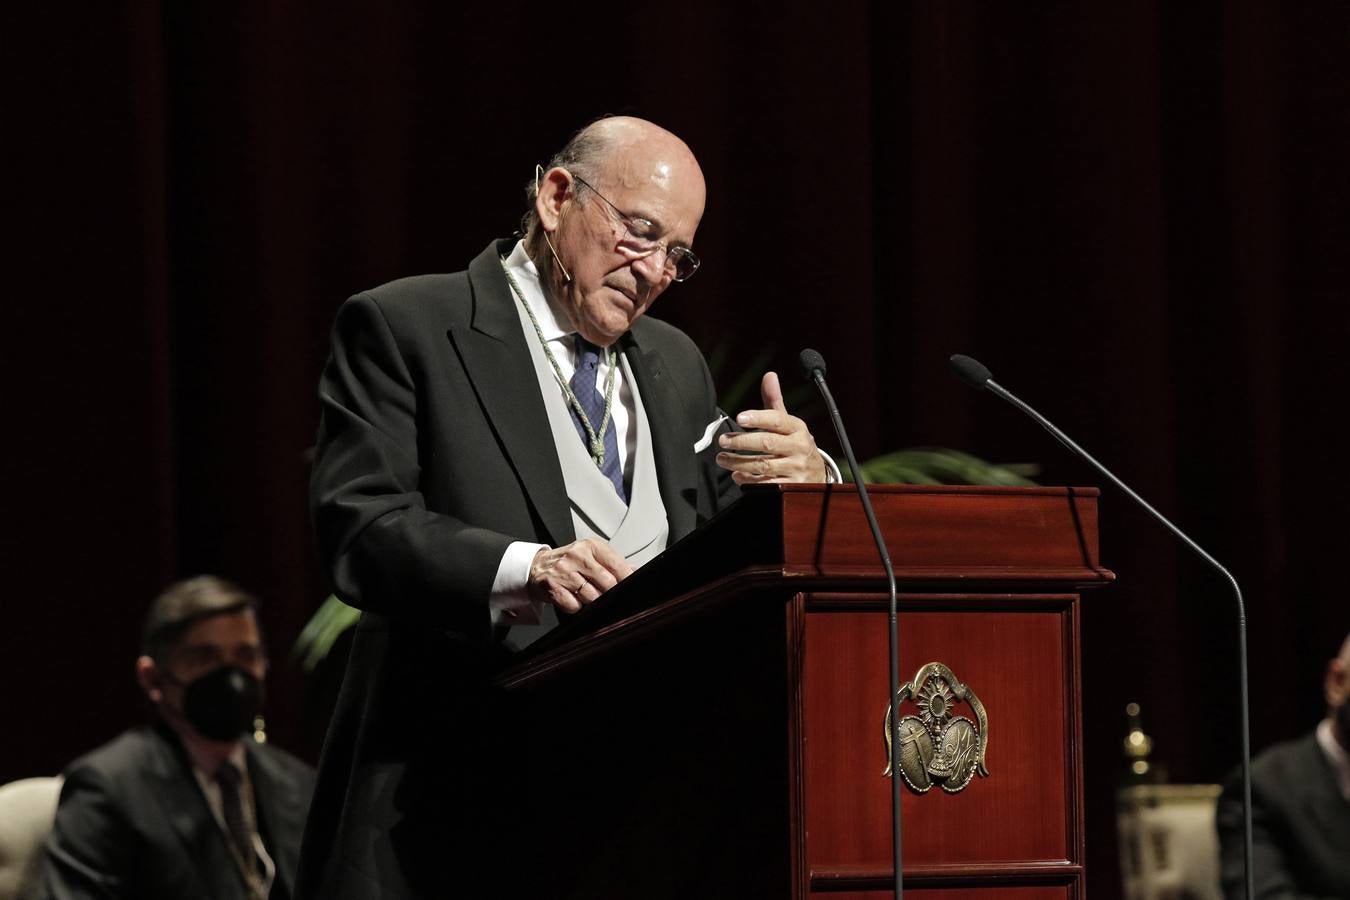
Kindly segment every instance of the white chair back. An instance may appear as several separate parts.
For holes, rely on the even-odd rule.
[[[1123,882],[1123,896],[1128,900],[1162,900],[1166,898],[1186,897],[1195,900],[1222,900],[1219,888],[1219,850],[1214,821],[1220,786],[1206,784],[1184,785],[1159,784],[1128,787],[1117,792],[1117,820]]]
[[[17,900],[33,889],[43,845],[53,825],[62,781],[61,776],[28,778],[0,785],[0,900]]]

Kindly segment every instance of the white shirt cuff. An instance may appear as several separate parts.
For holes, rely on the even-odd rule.
[[[817,448],[818,452],[822,458],[827,470],[827,476],[826,483],[843,483],[842,473],[835,462],[830,455],[823,450]]]
[[[549,549],[548,545],[516,541],[508,545],[499,564],[491,590],[489,607],[492,625],[501,622],[509,624],[533,625],[539,623],[543,605],[541,601],[534,601],[528,596],[527,587],[532,561],[540,550]]]

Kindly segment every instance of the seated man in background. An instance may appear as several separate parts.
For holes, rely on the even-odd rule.
[[[289,898],[293,886],[301,835],[313,787],[313,770],[286,753],[255,741],[251,733],[260,704],[267,661],[255,612],[257,601],[234,585],[214,577],[204,576],[173,584],[154,601],[144,625],[142,654],[136,661],[136,677],[158,714],[156,723],[132,729],[68,766],[53,831],[46,844],[40,896],[51,898],[217,898]]]
[[[1324,683],[1328,712],[1313,732],[1299,739],[1269,748],[1252,761],[1253,865],[1256,898],[1350,897],[1350,636],[1346,637],[1336,658],[1328,663]],[[1241,775],[1230,778],[1218,803],[1217,822],[1221,846],[1221,875],[1226,898],[1245,897]]]

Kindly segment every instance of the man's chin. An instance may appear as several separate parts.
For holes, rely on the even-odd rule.
[[[588,340],[601,346],[607,346],[615,341],[630,329],[632,324],[642,314],[624,297],[625,303],[623,308],[614,307],[606,311],[607,315],[600,321],[593,320],[586,323],[584,329],[579,329]]]
[[[580,332],[586,340],[600,347],[608,347],[614,344],[627,330],[626,326],[623,330],[616,332],[611,329],[602,330],[591,328]]]

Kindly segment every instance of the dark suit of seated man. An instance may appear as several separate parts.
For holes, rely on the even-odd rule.
[[[155,724],[132,729],[68,766],[54,827],[45,848],[40,896],[54,900],[77,898],[135,898],[139,900],[250,900],[291,896],[301,835],[313,787],[313,770],[299,760],[250,736],[258,710],[267,663],[251,596],[219,579],[205,576],[174,584],[156,599],[145,622],[143,653],[136,662],[137,679],[159,714]]]
[[[1253,873],[1257,898],[1350,898],[1350,637],[1346,638],[1337,657],[1328,664],[1324,685],[1328,714],[1314,731],[1301,738],[1269,748],[1252,761]],[[1226,898],[1245,897],[1241,776],[1230,778],[1219,801],[1217,816],[1222,855],[1221,877]]]

